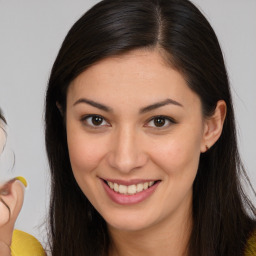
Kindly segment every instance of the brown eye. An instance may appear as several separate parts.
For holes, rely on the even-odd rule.
[[[157,127],[163,127],[164,126],[166,122],[166,118],[161,117],[158,117],[154,118],[153,122],[154,120],[154,125]]]
[[[93,125],[98,126],[102,124],[104,119],[102,117],[98,116],[93,116],[92,118],[91,116],[91,121]]]
[[[99,115],[88,115],[82,118],[81,119],[81,120],[86,126],[94,128],[97,128],[109,126],[111,125],[105,120],[105,118]]]
[[[147,127],[158,128],[167,128],[173,124],[174,124],[178,123],[172,118],[167,116],[162,116],[158,115],[160,116],[155,116],[151,118],[145,126]]]

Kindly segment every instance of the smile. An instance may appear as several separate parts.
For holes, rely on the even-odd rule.
[[[156,183],[156,181],[152,181],[141,183],[130,185],[128,186],[112,182],[108,181],[106,181],[106,184],[114,191],[121,194],[126,195],[133,195],[143,191],[144,190],[146,190],[152,186]]]
[[[157,188],[161,182],[161,180],[141,180],[127,181],[109,180],[101,179],[102,184],[105,191],[109,198],[114,202],[120,205],[130,205],[139,203],[145,200],[151,196],[157,189]]]

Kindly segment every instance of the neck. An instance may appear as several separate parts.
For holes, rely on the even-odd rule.
[[[130,231],[119,230],[112,227],[109,227],[110,236],[112,241],[109,252],[109,256],[160,256],[158,255],[165,256],[187,256],[187,248],[191,232],[192,224],[192,216],[191,211],[188,211],[186,215],[178,218],[168,219],[161,221],[161,223],[157,223],[148,228],[142,230]]]

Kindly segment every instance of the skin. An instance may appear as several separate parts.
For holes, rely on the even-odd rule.
[[[69,87],[67,97],[66,122],[67,136],[71,165],[76,180],[85,195],[107,222],[108,227],[112,241],[109,255],[184,255],[192,223],[191,215],[192,205],[192,186],[197,172],[200,154],[205,152],[207,148],[213,145],[220,136],[225,115],[226,107],[223,101],[218,102],[214,115],[207,119],[202,116],[202,109],[199,97],[187,86],[186,82],[181,74],[166,64],[158,51],[136,50],[120,56],[107,58],[92,66],[77,77]],[[112,201],[107,194],[102,184],[102,180],[116,179],[129,182],[137,179],[146,180],[160,181],[154,192],[142,202],[130,205],[121,205]],[[89,115],[98,115],[104,118],[100,125],[93,125],[92,119]],[[156,116],[166,116],[161,127],[157,127],[154,122]],[[104,110],[92,105],[88,100],[106,106],[109,110]],[[159,102],[167,104],[153,108],[146,108]],[[171,103],[166,103],[167,99],[171,99]]]
[[[0,186],[0,200],[1,198],[0,205],[0,256],[11,256],[10,246],[11,244],[13,231],[15,223],[23,204],[25,187],[22,182],[16,179],[14,179]],[[3,150],[6,140],[6,134],[4,131],[4,127],[2,122],[0,122],[0,156]]]
[[[6,141],[5,125],[5,124],[1,119],[0,122],[0,156],[3,151]]]

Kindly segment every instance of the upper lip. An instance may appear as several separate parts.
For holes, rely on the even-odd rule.
[[[127,186],[132,185],[136,185],[141,183],[152,182],[150,181],[155,182],[159,180],[155,179],[139,179],[123,180],[116,179],[100,178],[103,180],[109,182],[116,183],[120,185],[125,185]]]

